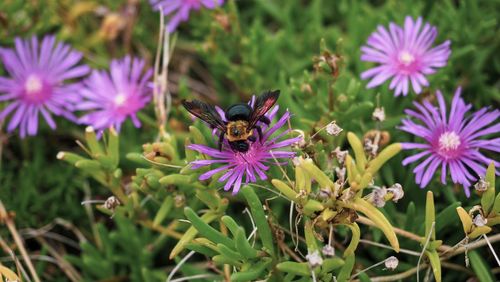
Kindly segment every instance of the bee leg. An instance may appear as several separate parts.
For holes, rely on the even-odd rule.
[[[248,137],[248,140],[252,142],[252,143],[256,141],[257,140],[256,136],[252,135]]]
[[[218,145],[219,151],[222,151],[222,147],[224,138],[224,132],[222,132],[219,134],[219,138]]]
[[[271,121],[265,116],[261,116],[259,119],[259,121],[264,123],[265,124],[269,126]]]

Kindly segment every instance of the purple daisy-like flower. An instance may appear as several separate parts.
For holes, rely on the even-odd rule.
[[[498,163],[483,155],[479,150],[488,150],[496,153],[500,152],[500,138],[486,139],[480,139],[481,137],[498,133],[500,129],[500,123],[496,123],[500,113],[498,109],[491,111],[487,108],[483,108],[467,117],[466,113],[471,109],[471,104],[466,104],[460,96],[461,87],[456,90],[451,106],[451,110],[448,116],[444,98],[440,91],[435,92],[439,107],[435,107],[426,100],[422,103],[413,102],[418,111],[407,109],[405,113],[414,118],[420,120],[422,124],[418,124],[409,119],[404,119],[400,129],[424,139],[424,143],[402,143],[403,149],[420,149],[424,151],[403,160],[403,165],[407,165],[426,157],[414,170],[417,184],[422,188],[429,184],[436,170],[441,166],[441,182],[446,185],[447,168],[450,171],[452,182],[462,184],[467,196],[470,196],[469,186],[478,179],[472,172],[479,176],[485,175],[486,167],[493,161],[497,167]]]
[[[403,28],[393,23],[389,23],[389,32],[384,26],[378,26],[377,31],[371,34],[367,41],[368,45],[361,47],[362,54],[361,59],[363,61],[373,62],[379,65],[366,71],[361,74],[362,79],[371,79],[366,88],[372,88],[382,84],[386,81],[392,78],[389,88],[395,90],[395,96],[399,96],[402,92],[404,96],[408,95],[410,82],[415,93],[418,94],[422,91],[422,86],[428,86],[429,83],[425,76],[434,73],[437,68],[444,67],[447,63],[448,58],[451,53],[449,40],[435,47],[431,47],[437,35],[437,28],[427,23],[423,24],[422,18],[419,17],[415,23],[411,17],[407,16]]]
[[[12,114],[7,127],[9,133],[19,127],[19,133],[22,139],[27,135],[36,135],[38,128],[38,118],[40,113],[52,129],[56,129],[56,124],[51,114],[58,116],[63,116],[71,120],[76,120],[73,114],[75,103],[79,101],[79,97],[76,93],[81,85],[74,83],[64,83],[65,81],[81,77],[87,74],[90,70],[87,66],[78,64],[82,57],[82,53],[75,51],[68,44],[56,43],[55,36],[45,36],[39,45],[38,37],[33,37],[29,40],[23,40],[15,37],[15,49],[0,48],[0,59],[10,77],[0,77],[0,102],[7,101],[7,105],[0,114],[0,121]]]
[[[84,124],[90,125],[98,130],[102,130],[112,126],[119,131],[122,124],[129,116],[136,127],[140,127],[141,123],[137,117],[137,112],[145,106],[151,100],[152,89],[147,85],[152,75],[152,70],[150,69],[143,74],[145,64],[144,60],[127,56],[120,60],[112,60],[109,72],[105,71],[94,70],[90,76],[83,83],[84,87],[79,92],[84,100],[76,106],[78,110],[91,111],[80,118],[79,121]]]
[[[191,10],[199,10],[203,6],[209,9],[213,9],[223,4],[224,0],[150,0],[150,3],[155,10],[162,10],[165,15],[169,16],[169,21],[167,27],[168,32],[173,32],[182,21],[187,21]]]
[[[291,114],[287,111],[275,124],[268,127],[262,123],[257,123],[263,128],[263,135],[261,140],[251,143],[248,151],[244,153],[233,151],[226,140],[224,141],[222,151],[204,145],[196,144],[188,145],[188,149],[194,150],[211,157],[213,159],[205,160],[198,160],[191,162],[191,168],[196,169],[214,164],[222,165],[202,174],[198,179],[205,180],[220,172],[226,172],[219,178],[219,182],[226,182],[224,186],[225,191],[232,189],[232,195],[237,194],[241,187],[242,183],[256,182],[258,178],[262,180],[268,179],[265,173],[269,168],[268,164],[276,164],[275,159],[290,159],[294,157],[295,153],[291,151],[287,151],[283,149],[299,141],[301,137],[290,138],[279,141],[284,135],[290,133],[289,128],[278,134],[274,134],[287,123]],[[278,105],[265,115],[271,120],[277,115]]]

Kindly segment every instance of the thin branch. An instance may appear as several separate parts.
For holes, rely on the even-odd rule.
[[[180,268],[189,258],[195,254],[195,251],[191,251],[178,263],[170,273],[166,280],[167,282],[171,282],[171,280],[175,274]]]
[[[29,257],[28,253],[19,234],[16,229],[15,224],[11,217],[8,214],[1,200],[0,202],[0,215],[6,215],[2,219],[7,226],[25,262],[32,277],[35,282],[39,282],[41,281],[37,274],[32,262]]]
[[[430,239],[435,227],[435,222],[432,222],[432,224],[426,239],[425,243],[420,254],[417,264],[417,282],[419,282],[420,263],[426,249],[430,241]]]

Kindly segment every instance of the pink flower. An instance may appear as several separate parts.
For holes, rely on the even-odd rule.
[[[75,105],[79,100],[77,92],[81,86],[76,83],[65,83],[66,81],[84,76],[90,71],[88,66],[78,64],[82,58],[82,54],[74,50],[67,44],[57,43],[54,36],[45,36],[39,46],[39,39],[33,36],[31,40],[15,38],[15,49],[0,48],[0,59],[10,77],[0,77],[0,102],[7,101],[7,105],[0,114],[0,121],[11,115],[7,128],[9,132],[19,128],[19,133],[22,139],[27,135],[36,135],[38,128],[38,118],[40,113],[52,129],[56,129],[56,124],[51,115],[63,116],[71,120],[77,119],[72,113],[75,109]]]
[[[161,9],[165,15],[167,15],[170,19],[167,25],[167,29],[170,33],[174,32],[179,24],[183,21],[187,21],[191,10],[199,10],[203,6],[208,9],[213,9],[223,4],[224,0],[150,0],[150,3],[154,9],[159,11]]]
[[[392,79],[389,88],[395,90],[395,96],[399,96],[401,93],[405,96],[409,93],[409,83],[417,95],[422,92],[422,87],[428,86],[429,83],[425,76],[434,73],[437,68],[444,67],[447,63],[448,58],[451,53],[449,40],[435,47],[431,47],[437,35],[437,29],[427,23],[422,27],[423,22],[420,16],[415,23],[411,17],[407,16],[403,28],[393,23],[389,23],[389,33],[385,27],[381,26],[368,38],[368,46],[361,47],[362,53],[361,60],[371,62],[377,63],[377,66],[362,73],[361,79],[371,79],[366,88],[372,88],[382,84],[387,80]]]
[[[452,182],[463,185],[466,195],[470,195],[469,187],[481,176],[485,176],[486,168],[493,160],[480,153],[480,150],[488,150],[496,153],[500,153],[500,138],[480,139],[482,137],[497,134],[500,130],[500,125],[497,121],[500,116],[500,111],[496,109],[491,111],[487,108],[483,108],[466,117],[467,112],[471,109],[471,105],[465,103],[460,96],[461,87],[456,90],[451,106],[451,110],[448,116],[445,101],[440,91],[436,92],[439,107],[435,107],[426,100],[422,104],[414,102],[414,104],[418,111],[410,110],[405,111],[408,115],[420,121],[420,125],[409,119],[404,119],[400,129],[423,139],[423,143],[403,143],[403,149],[419,149],[424,151],[403,160],[403,165],[407,165],[426,157],[414,170],[416,181],[422,188],[428,185],[437,169],[441,167],[441,182],[446,185],[447,168],[450,171]]]
[[[113,60],[110,65],[110,72],[94,70],[90,76],[83,83],[84,87],[79,92],[84,101],[77,105],[77,110],[90,111],[79,119],[81,123],[93,126],[96,130],[102,130],[112,126],[119,132],[122,123],[129,117],[135,126],[140,127],[140,122],[137,117],[137,112],[145,106],[150,101],[152,90],[147,84],[152,75],[152,70],[148,70],[143,73],[145,62],[139,58],[132,59],[128,56],[120,60]]]
[[[244,153],[232,151],[226,139],[223,145],[222,151],[204,145],[194,144],[187,146],[188,149],[194,150],[213,158],[209,160],[198,160],[191,162],[192,169],[218,164],[220,166],[202,174],[199,178],[201,180],[207,180],[217,173],[222,172],[226,172],[219,178],[219,182],[226,182],[224,186],[225,191],[232,189],[232,195],[237,194],[241,187],[242,183],[256,182],[259,177],[262,180],[268,179],[265,173],[269,168],[269,164],[276,164],[275,159],[290,159],[295,156],[295,152],[283,150],[283,148],[287,147],[299,141],[300,137],[286,139],[279,141],[285,134],[289,133],[289,128],[273,137],[275,133],[286,124],[290,117],[290,113],[287,112],[273,125],[268,128],[263,124],[260,124],[264,131],[262,139],[251,143],[248,151]],[[278,110],[277,106],[267,113],[267,117],[272,121]]]

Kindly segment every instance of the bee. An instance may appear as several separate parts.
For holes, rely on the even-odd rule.
[[[216,128],[220,130],[218,145],[219,151],[221,151],[225,136],[233,151],[244,153],[248,151],[250,147],[250,142],[257,142],[257,136],[261,142],[263,134],[262,129],[257,123],[261,122],[269,126],[270,120],[265,115],[275,104],[281,91],[277,90],[275,91],[268,91],[257,97],[253,109],[250,105],[243,103],[233,104],[226,109],[224,113],[226,122],[221,117],[213,105],[207,104],[198,100],[194,100],[190,101],[182,100],[182,105],[192,114],[198,118],[209,124],[212,129]]]

